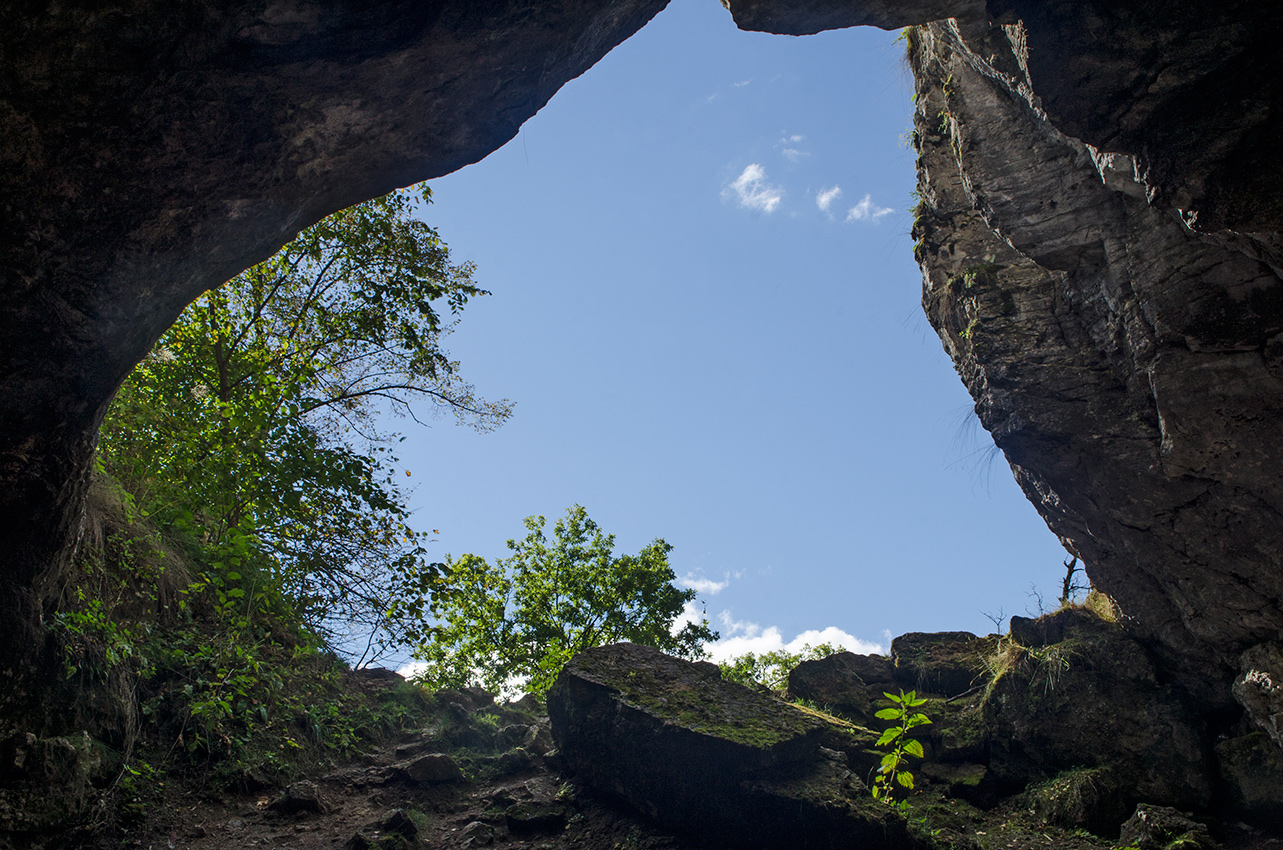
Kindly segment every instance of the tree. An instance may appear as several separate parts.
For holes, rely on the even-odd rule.
[[[688,658],[703,657],[702,644],[719,638],[704,619],[676,628],[676,622],[696,593],[678,588],[667,556],[673,547],[656,538],[636,555],[614,556],[614,536],[604,534],[582,506],[574,505],[555,524],[551,543],[544,537],[545,517],[531,516],[524,521],[529,534],[521,541],[506,541],[512,554],[491,564],[473,553],[445,560],[442,592],[433,599],[434,622],[429,639],[419,645],[414,656],[427,664],[422,678],[436,687],[479,685],[495,691],[509,690],[516,682],[531,692],[544,693],[573,654],[594,646],[623,641],[648,645]]]
[[[804,661],[818,660],[843,651],[842,647],[827,643],[822,643],[814,647],[805,643],[797,653],[791,653],[786,649],[769,651],[759,655],[749,653],[731,658],[720,664],[723,678],[749,686],[762,686],[777,691],[788,689],[788,678],[791,671]]]
[[[416,534],[405,524],[409,515],[392,451],[399,437],[380,428],[378,416],[386,410],[413,418],[424,408],[486,431],[510,416],[511,404],[484,402],[459,375],[459,366],[440,346],[455,322],[443,320],[440,308],[456,316],[471,297],[488,294],[474,283],[472,264],[453,264],[436,231],[414,217],[418,196],[430,201],[427,187],[396,192],[333,215],[306,230],[274,256],[193,303],[121,388],[100,433],[100,460],[160,527],[186,535],[199,548],[205,568],[196,584],[214,588],[222,605],[273,591],[289,602],[308,625],[332,643],[341,642],[349,623],[370,636],[385,627],[393,593],[403,599],[399,611],[412,614],[436,577]]]

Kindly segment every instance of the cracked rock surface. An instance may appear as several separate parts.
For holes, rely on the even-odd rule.
[[[921,200],[913,228],[924,277],[923,306],[976,401],[977,413],[1009,460],[1018,481],[1052,528],[1087,562],[1093,583],[1117,600],[1131,628],[1158,648],[1168,668],[1211,703],[1227,701],[1241,651],[1277,635],[1283,594],[1283,483],[1276,460],[1283,455],[1283,299],[1283,256],[1275,234],[1196,233],[1178,212],[1151,204],[1132,158],[1103,153],[1057,129],[1041,109],[1025,60],[1022,28],[951,21],[916,30],[911,51],[917,79],[916,137]]]

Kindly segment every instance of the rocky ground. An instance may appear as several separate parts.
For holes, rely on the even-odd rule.
[[[673,659],[649,648],[621,643],[584,652],[569,663],[544,703],[531,695],[506,704],[477,689],[441,691],[429,700],[421,725],[369,746],[361,756],[286,784],[249,769],[227,791],[171,772],[164,786],[140,804],[128,831],[39,842],[0,838],[0,847],[102,847],[312,850],[316,848],[538,848],[802,850],[1029,850],[1052,847],[1070,850],[1283,850],[1278,813],[1283,764],[1272,741],[1243,718],[1217,725],[1154,673],[1145,653],[1110,620],[1079,608],[1014,624],[1010,636],[982,638],[962,633],[907,635],[894,640],[890,658],[842,653],[796,667],[785,695],[726,681],[716,666]],[[904,809],[873,800],[869,789],[884,750],[876,741],[887,722],[876,716],[882,694],[913,688],[924,694],[932,723],[913,730],[925,757],[910,759],[915,785]],[[364,676],[361,688],[405,688],[399,676]]]
[[[120,841],[122,846],[162,850],[185,847],[194,850],[318,850],[416,847],[431,850],[472,847],[627,850],[681,850],[719,846],[706,838],[673,835],[628,806],[607,799],[579,781],[557,756],[532,756],[529,751],[551,746],[546,712],[534,704],[473,706],[457,701],[468,710],[433,728],[407,735],[325,775],[280,789],[269,788],[213,796],[179,785],[153,807],[144,827]],[[929,831],[939,830],[940,847],[1093,850],[1115,847],[1115,843],[1083,832],[1046,827],[1017,807],[986,813],[958,801],[931,803]],[[505,740],[519,744],[505,749]]]

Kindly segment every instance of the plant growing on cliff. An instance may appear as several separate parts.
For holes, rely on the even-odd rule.
[[[932,722],[925,713],[913,710],[926,703],[926,699],[917,697],[915,690],[905,693],[902,689],[899,696],[884,691],[884,695],[893,705],[880,710],[874,715],[879,719],[892,721],[897,724],[886,729],[875,744],[878,748],[891,747],[882,758],[876,773],[871,791],[873,798],[893,803],[896,786],[908,790],[914,789],[914,775],[907,767],[909,756],[924,758],[924,750],[921,742],[909,737],[910,730]],[[906,801],[901,801],[901,805],[907,805]]]
[[[719,638],[705,620],[672,628],[696,592],[677,588],[668,555],[673,547],[658,538],[634,555],[613,555],[614,536],[605,534],[577,504],[554,524],[554,540],[546,540],[544,516],[526,518],[527,537],[506,542],[511,555],[491,563],[473,553],[446,559],[441,591],[432,601],[433,624],[428,638],[415,647],[415,657],[426,664],[420,677],[432,687],[479,685],[495,691],[507,690],[517,683],[529,691],[541,694],[550,687],[567,660],[586,648],[622,641],[653,646],[668,653],[691,658],[701,656],[703,643]]]

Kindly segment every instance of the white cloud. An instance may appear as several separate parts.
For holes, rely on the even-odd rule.
[[[811,155],[809,151],[804,150],[798,147],[805,140],[805,136],[797,134],[783,136],[776,146],[780,151],[783,156],[791,162],[796,163],[802,159]]]
[[[841,195],[843,191],[836,185],[828,189],[819,192],[816,197],[816,203],[819,210],[832,217],[831,206]]]
[[[786,642],[778,626],[762,627],[756,623],[734,620],[729,611],[724,611],[717,617],[724,637],[720,640],[705,646],[712,660],[718,663],[749,653],[760,654],[782,650],[792,653],[800,652],[805,645],[816,646],[825,642],[860,654],[886,654],[889,644],[863,640],[833,626],[818,630],[806,630]]]
[[[733,85],[738,88],[748,86],[752,82],[754,78],[750,78],[750,79],[734,83]]]
[[[397,668],[396,672],[408,679],[413,678],[423,673],[427,668],[427,663],[420,661],[410,661]]]
[[[891,208],[878,207],[871,201],[871,195],[866,193],[863,199],[855,206],[849,210],[845,220],[849,222],[854,221],[875,221],[895,211]]]
[[[734,198],[741,207],[771,213],[779,206],[784,193],[782,188],[768,183],[765,171],[760,164],[752,163],[746,167],[738,177],[723,189],[723,198]]]
[[[715,595],[728,586],[730,582],[730,576],[728,572],[720,582],[690,574],[680,578],[679,583],[685,588],[692,589],[701,594]]]

